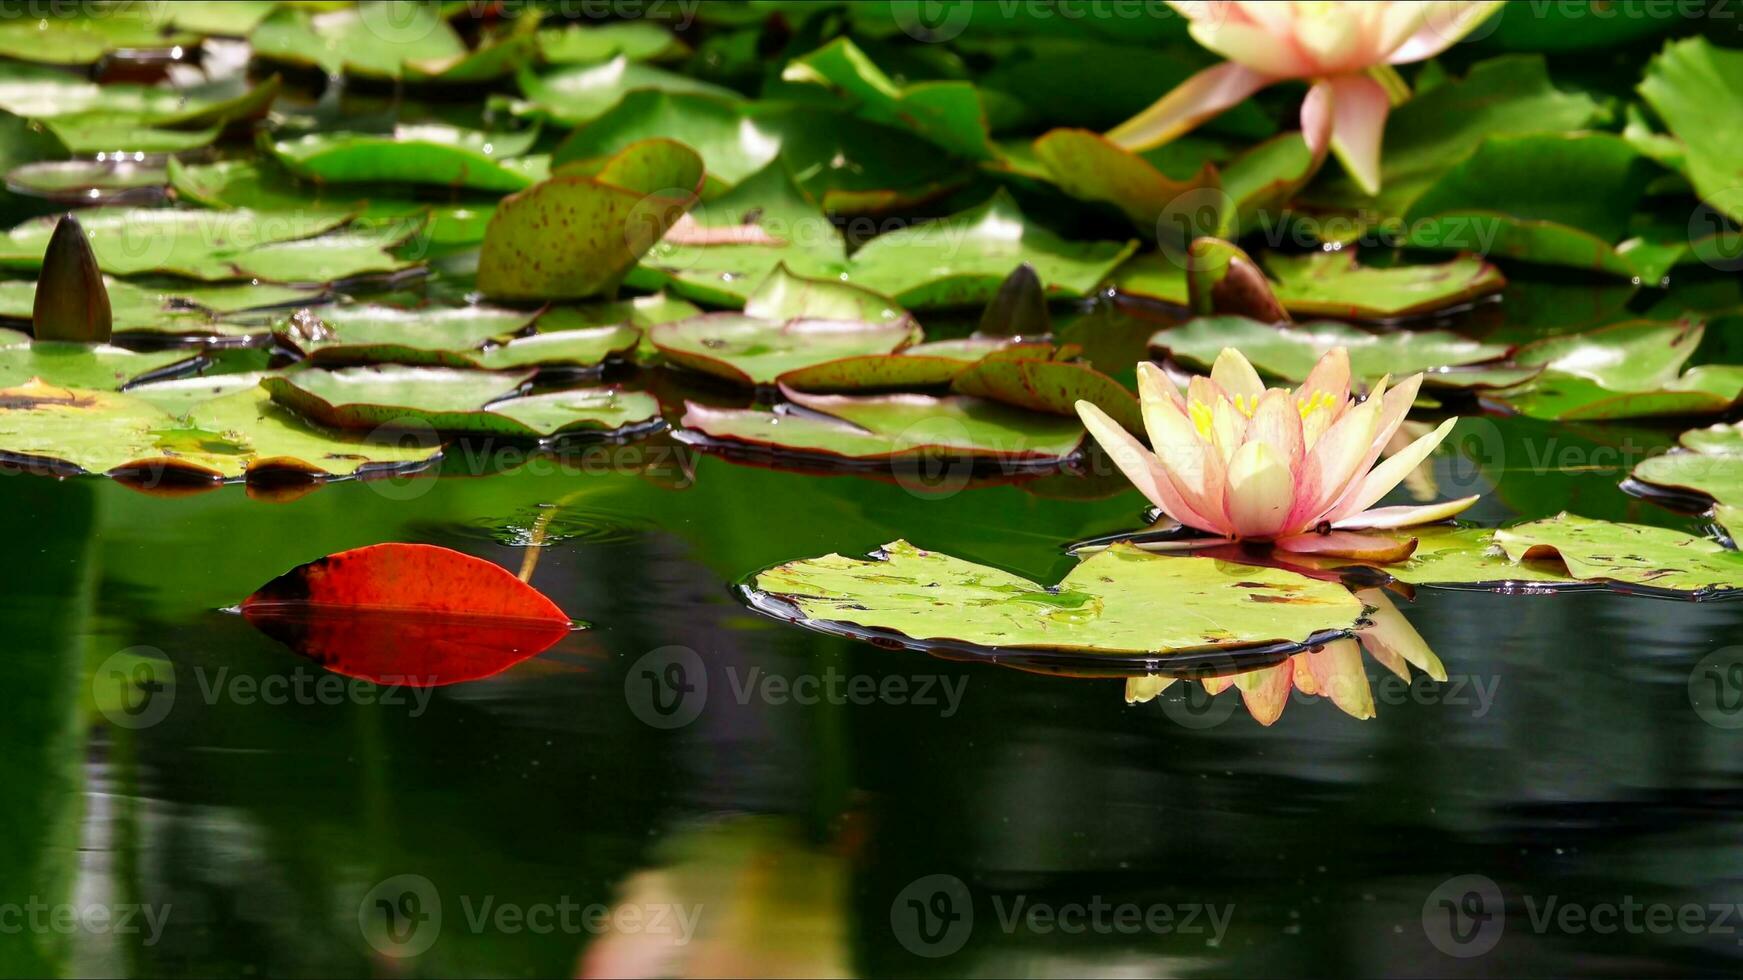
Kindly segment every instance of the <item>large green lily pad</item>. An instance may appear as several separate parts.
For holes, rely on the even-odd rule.
[[[1122,543],[1091,556],[1051,589],[1002,570],[919,549],[903,540],[887,544],[870,560],[831,555],[787,563],[760,573],[753,582],[756,592],[796,608],[803,622],[820,627],[889,630],[918,643],[962,643],[998,651],[1050,651],[1100,657],[1162,657],[1178,653],[1306,642],[1355,629],[1365,607],[1345,588],[1282,570],[1235,564],[1208,558],[1156,556]],[[1166,596],[1167,615],[1158,615],[1158,596]]]
[[[674,138],[696,150],[706,164],[708,187],[705,196],[714,197],[767,166],[781,151],[782,133],[766,111],[754,111],[737,100],[696,93],[643,89],[627,93],[618,105],[566,138],[552,153],[553,165],[607,155],[635,141],[650,138]]]
[[[1520,347],[1513,356],[1518,363],[1540,365],[1559,374],[1581,377],[1618,391],[1642,391],[1673,383],[1704,337],[1704,326],[1697,322],[1672,322],[1641,320],[1615,324],[1587,332],[1543,339]]]
[[[170,30],[150,4],[119,4],[88,11],[80,6],[21,5],[0,19],[0,57],[60,65],[90,65],[119,50],[155,51],[199,44],[197,35]]]
[[[255,27],[250,36],[253,54],[273,61],[372,78],[396,79],[403,76],[406,62],[431,62],[463,57],[468,53],[464,42],[433,5],[402,0],[369,0],[352,8],[315,12],[287,7],[276,11]]]
[[[614,288],[647,250],[653,246],[696,200],[703,174],[700,158],[689,148],[664,139],[637,142],[609,159],[589,162],[586,172],[564,172],[503,199],[490,221],[479,260],[476,285],[488,296],[513,299],[585,298]]]
[[[1402,317],[1442,310],[1504,289],[1507,279],[1493,265],[1474,256],[1461,256],[1447,263],[1377,267],[1359,266],[1354,248],[1328,252],[1311,252],[1296,256],[1273,254],[1266,256],[1263,263],[1274,279],[1274,294],[1291,314],[1371,319]]]
[[[274,332],[281,342],[321,364],[385,363],[430,364],[464,367],[473,365],[471,354],[493,341],[503,340],[529,329],[541,311],[478,306],[407,309],[371,304],[346,304],[300,311],[279,321]]]
[[[518,191],[547,176],[544,162],[535,158],[519,159],[539,136],[536,128],[514,133],[494,133],[435,124],[401,125],[390,135],[332,132],[312,133],[287,140],[263,141],[263,145],[289,172],[319,182],[362,182],[431,185],[499,192]]]
[[[109,295],[115,332],[185,336],[220,336],[254,331],[224,322],[227,315],[317,299],[320,293],[293,287],[260,283],[209,285],[188,283],[171,286],[140,286],[126,280],[105,277],[104,283]],[[0,280],[0,318],[31,320],[36,288],[35,280]]]
[[[881,70],[848,38],[838,38],[816,51],[789,62],[783,72],[783,81],[823,85],[847,99],[861,117],[878,124],[908,128],[926,139],[964,157],[976,160],[991,160],[997,155],[988,135],[986,114],[973,84],[957,81],[927,81],[901,86]]]
[[[1519,412],[1538,418],[1566,420],[1698,416],[1724,413],[1743,396],[1743,367],[1732,365],[1703,365],[1678,373],[1703,340],[1703,326],[1691,322],[1627,321],[1584,333],[1544,339],[1521,347],[1514,356],[1519,362],[1544,365],[1544,373],[1526,385],[1497,393],[1496,397]]]
[[[1684,432],[1679,438],[1681,449],[1642,460],[1632,471],[1634,480],[1654,486],[1703,494],[1711,498],[1723,508],[1743,507],[1743,430],[1737,423],[1726,423]]]
[[[1068,241],[1027,220],[1010,196],[1002,190],[982,205],[938,221],[886,233],[871,240],[853,256],[848,274],[851,281],[894,298],[909,309],[970,306],[989,302],[1012,270],[1025,261],[1033,266],[1051,298],[1086,296],[1135,250],[1137,243]]]
[[[831,320],[808,318],[770,320],[734,313],[714,313],[652,327],[647,334],[651,343],[672,362],[746,385],[769,384],[786,372],[856,355],[893,353],[920,340],[923,335],[910,319],[873,323],[856,320]]]
[[[988,399],[1040,412],[1077,418],[1076,404],[1080,399],[1095,404],[1129,431],[1141,437],[1145,432],[1138,400],[1133,393],[1108,376],[1083,363],[1023,356],[1024,351],[1018,350],[989,355],[955,376],[950,383],[954,392]]]
[[[596,24],[571,24],[543,29],[537,32],[539,52],[544,61],[553,64],[591,64],[610,60],[621,55],[631,61],[655,61],[682,55],[687,48],[663,25],[647,21],[620,21]]]
[[[1077,420],[1030,412],[980,398],[912,394],[865,396],[809,395],[784,388],[788,399],[806,412],[780,407],[773,411],[716,408],[688,402],[681,425],[714,440],[757,450],[783,452],[864,463],[947,457],[1053,465],[1076,450],[1085,434]]]
[[[198,365],[199,352],[173,349],[145,352],[137,352],[113,346],[45,341],[13,341],[0,347],[0,386],[10,387],[21,384],[34,377],[60,387],[113,391],[152,375],[173,374],[182,369],[190,370]]]
[[[1109,204],[1119,209],[1144,236],[1183,244],[1192,237],[1197,210],[1221,200],[1218,174],[1207,164],[1195,177],[1181,181],[1169,177],[1147,160],[1121,147],[1096,132],[1078,129],[1056,129],[1036,139],[1032,149],[1061,190],[1075,198]]]
[[[1021,350],[1039,358],[1049,358],[1053,352],[1053,345],[1045,343],[1023,343],[1008,337],[976,337],[916,344],[893,354],[877,354],[846,357],[784,372],[776,380],[783,386],[806,392],[848,392],[874,390],[898,390],[944,386],[989,355],[1001,352],[1012,353]]]
[[[1372,380],[1389,373],[1394,377],[1450,366],[1478,364],[1505,356],[1511,350],[1508,346],[1480,343],[1446,331],[1416,331],[1375,334],[1329,320],[1280,328],[1241,317],[1201,317],[1175,328],[1160,331],[1151,338],[1150,345],[1188,363],[1208,368],[1224,347],[1237,348],[1260,372],[1291,381],[1303,381],[1322,354],[1333,347],[1344,346],[1349,352],[1353,376]]]
[[[738,100],[743,98],[733,90],[631,60],[625,55],[600,64],[562,67],[543,75],[524,69],[517,76],[524,99],[513,107],[519,115],[553,122],[566,127],[583,127],[608,112],[630,92],[644,90],[699,94],[727,100]]]
[[[262,380],[275,401],[323,424],[343,429],[437,431],[540,439],[576,431],[607,432],[650,424],[658,417],[658,402],[648,395],[611,389],[588,389],[514,397],[534,372],[485,372],[432,367],[400,367],[389,366],[306,370]]]
[[[741,306],[775,269],[783,266],[795,274],[814,277],[838,277],[846,265],[846,243],[832,222],[798,188],[783,162],[776,160],[720,197],[702,204],[674,226],[647,254],[626,281],[641,288],[665,288],[700,302],[726,306]]]
[[[1743,555],[1708,539],[1692,537],[1663,528],[1598,521],[1563,513],[1554,517],[1496,531],[1493,541],[1513,560],[1558,558],[1574,578],[1681,592],[1700,593],[1743,589]]]
[[[1717,47],[1703,37],[1692,37],[1667,44],[1661,53],[1651,61],[1637,90],[1683,146],[1682,162],[1693,185],[1705,201],[1735,221],[1743,222],[1743,199],[1735,192],[1738,185],[1736,162],[1743,153],[1743,67],[1743,52]]]

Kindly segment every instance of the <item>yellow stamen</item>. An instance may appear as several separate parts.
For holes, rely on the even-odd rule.
[[[1214,426],[1214,416],[1212,408],[1208,405],[1201,401],[1193,400],[1188,405],[1190,419],[1200,437],[1208,442],[1213,438]]]

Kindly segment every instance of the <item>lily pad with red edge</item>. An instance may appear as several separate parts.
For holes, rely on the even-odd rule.
[[[297,567],[263,586],[240,604],[240,612],[252,626],[332,671],[378,683],[422,687],[450,684],[494,675],[540,653],[562,640],[577,625],[551,600],[498,565],[452,550],[431,545],[388,543],[337,553]]]
[[[772,411],[715,408],[688,402],[681,424],[687,430],[719,443],[765,452],[789,453],[864,463],[942,457],[995,460],[1040,465],[1056,464],[1079,448],[1085,433],[1080,423],[1072,419],[1029,412],[995,402],[963,396],[935,396],[909,393],[871,396],[811,395],[784,389],[791,402]]]
[[[1020,349],[989,355],[955,376],[950,385],[954,392],[993,400],[1035,411],[1076,418],[1076,401],[1083,400],[1097,405],[1133,434],[1143,437],[1145,431],[1139,401],[1133,393],[1108,376],[1083,363],[1024,357]]]
[[[671,362],[745,385],[771,384],[787,372],[857,355],[894,353],[920,340],[922,333],[910,319],[880,323],[815,319],[771,321],[735,313],[712,313],[677,322],[655,325],[647,331],[650,342]]]
[[[846,357],[784,372],[776,381],[783,386],[806,392],[841,392],[942,387],[990,353],[1022,350],[1044,359],[1053,353],[1052,345],[1044,342],[1026,343],[1008,337],[976,337],[916,344],[894,354],[877,354]]]
[[[644,140],[628,146],[611,158],[566,168],[563,173],[502,199],[490,221],[479,258],[477,286],[488,297],[525,300],[586,298],[609,291],[696,201],[703,179],[702,163],[693,150],[670,140]]]
[[[534,371],[489,372],[433,367],[374,366],[333,369],[314,368],[266,378],[261,382],[275,401],[320,423],[342,429],[470,433],[528,439],[541,439],[577,431],[613,433],[624,430],[638,430],[658,420],[658,402],[649,395],[610,388],[585,388],[521,397],[518,393]]]

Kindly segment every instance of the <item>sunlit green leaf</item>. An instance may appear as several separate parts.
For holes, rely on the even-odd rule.
[[[1335,346],[1348,348],[1353,376],[1371,381],[1389,373],[1395,380],[1409,374],[1451,366],[1479,364],[1505,356],[1510,347],[1476,342],[1447,331],[1419,331],[1376,333],[1329,321],[1278,327],[1238,317],[1195,318],[1182,326],[1157,332],[1150,345],[1190,364],[1207,369],[1224,347],[1238,348],[1261,372],[1290,381],[1303,381],[1322,354]]]

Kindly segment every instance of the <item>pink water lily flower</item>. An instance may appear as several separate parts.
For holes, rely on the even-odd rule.
[[[1152,449],[1148,449],[1096,405],[1078,400],[1077,413],[1102,448],[1133,484],[1168,517],[1214,538],[1170,543],[1174,547],[1200,547],[1236,539],[1270,541],[1286,551],[1390,561],[1406,558],[1416,542],[1350,532],[1405,527],[1448,519],[1475,503],[1476,495],[1434,504],[1372,508],[1437,448],[1458,419],[1450,419],[1380,462],[1380,456],[1404,421],[1423,379],[1420,373],[1389,389],[1384,377],[1363,401],[1353,400],[1348,352],[1340,347],[1324,353],[1300,388],[1267,388],[1246,358],[1232,347],[1221,350],[1208,377],[1193,377],[1184,398],[1158,366],[1147,362],[1137,365],[1142,412]]]
[[[1315,153],[1322,151],[1326,138],[1350,175],[1367,194],[1379,192],[1381,135],[1394,92],[1403,86],[1389,66],[1425,60],[1452,46],[1502,5],[1498,2],[1305,2],[1238,2],[1170,2],[1189,21],[1192,38],[1229,61],[1198,72],[1148,108],[1106,135],[1128,149],[1143,150],[1165,143],[1276,82],[1298,78],[1313,83],[1301,109],[1301,129]]]

